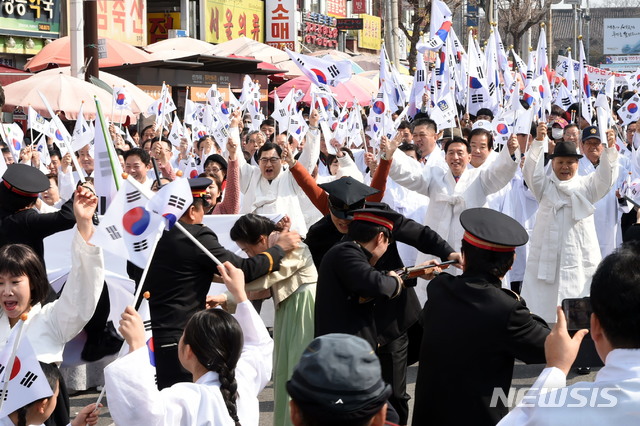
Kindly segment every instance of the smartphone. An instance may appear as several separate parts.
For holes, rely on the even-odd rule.
[[[567,321],[567,329],[570,330],[590,329],[590,319],[592,311],[590,299],[588,296],[583,298],[574,298],[564,299],[561,305]]]

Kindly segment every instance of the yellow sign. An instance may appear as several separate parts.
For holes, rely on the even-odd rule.
[[[205,41],[213,43],[220,43],[243,36],[260,42],[264,41],[264,2],[259,0],[203,0],[201,3],[201,14],[204,18],[201,24],[202,28],[202,32],[205,36]]]
[[[100,38],[108,38],[113,39],[137,46],[145,46],[147,41],[146,0],[97,0],[97,19],[98,33]]]
[[[168,38],[168,32],[172,29],[180,29],[182,25],[180,21],[181,17],[179,12],[173,12],[169,13],[148,13],[147,18],[148,22],[147,26],[148,30],[148,45]]]
[[[379,50],[381,45],[382,34],[381,21],[380,17],[364,14],[359,15],[363,20],[363,29],[358,31],[358,47],[375,50]]]

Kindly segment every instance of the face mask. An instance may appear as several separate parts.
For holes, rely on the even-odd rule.
[[[636,132],[635,131],[633,138],[632,143],[633,141],[633,147],[636,149],[640,148],[640,133]]]
[[[562,139],[563,135],[563,129],[557,128],[552,128],[551,134],[553,139],[556,140]]]

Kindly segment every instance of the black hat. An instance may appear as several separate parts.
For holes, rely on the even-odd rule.
[[[15,163],[7,166],[7,169],[2,177],[5,187],[14,193],[22,196],[35,198],[42,192],[50,188],[50,184],[49,179],[37,168],[25,164]]]
[[[336,333],[321,336],[313,340],[305,350],[291,377],[286,386],[288,393],[304,413],[329,423],[334,422],[343,424],[348,421],[366,420],[370,418],[382,408],[391,394],[391,387],[382,380],[380,363],[375,353],[367,341],[357,336]]]
[[[217,154],[212,154],[207,157],[204,163],[204,167],[205,169],[209,162],[215,162],[221,165],[222,168],[226,171],[228,166],[227,161],[221,155]]]
[[[504,214],[492,209],[486,208],[471,208],[462,212],[460,216],[460,222],[465,231],[463,240],[476,247],[486,250],[498,252],[513,252],[517,246],[521,246],[527,243],[529,238],[527,233],[523,226],[514,219]]]
[[[329,207],[332,213],[337,217],[341,219],[352,219],[352,214],[353,210],[359,209],[363,208],[366,197],[377,193],[380,191],[364,184],[349,176],[346,176],[328,183],[317,185],[329,193]]]
[[[353,213],[353,221],[360,221],[383,226],[387,228],[391,231],[393,230],[395,222],[400,218],[400,214],[390,209],[386,210],[371,208],[365,208],[363,209],[355,210]]]
[[[601,136],[600,136],[598,127],[596,126],[590,126],[585,128],[584,128],[582,132],[582,141],[585,141],[586,139],[593,138],[600,140],[601,140]]]
[[[213,183],[212,179],[204,177],[194,178],[188,179],[192,194],[193,198],[205,198],[208,194],[207,190],[208,186]]]
[[[576,145],[572,142],[568,141],[562,141],[557,143],[554,149],[553,153],[548,155],[548,158],[563,157],[574,157],[579,159],[583,157],[583,155],[577,153],[576,149]]]

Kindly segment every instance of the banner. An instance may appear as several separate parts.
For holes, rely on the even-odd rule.
[[[358,47],[374,50],[380,50],[382,35],[381,21],[380,17],[364,14],[359,15],[363,20],[363,30],[358,31]]]
[[[246,37],[263,43],[264,10],[263,7],[263,2],[259,0],[205,0],[200,2],[201,6],[201,16],[205,18],[201,20],[201,33],[205,35],[205,41],[212,43],[220,43],[241,37]]]
[[[296,20],[296,4],[295,0],[265,0],[265,14],[266,28],[265,43],[269,45],[283,50],[287,48],[291,50],[296,50],[297,29]]]
[[[98,34],[100,38],[109,38],[113,39],[137,46],[145,46],[147,35],[147,23],[146,19],[147,7],[146,0],[97,0],[97,18]]]
[[[640,54],[640,18],[611,18],[603,20],[603,54],[614,54],[635,55]]]
[[[347,15],[346,0],[326,0],[327,15],[340,18],[345,18]]]

